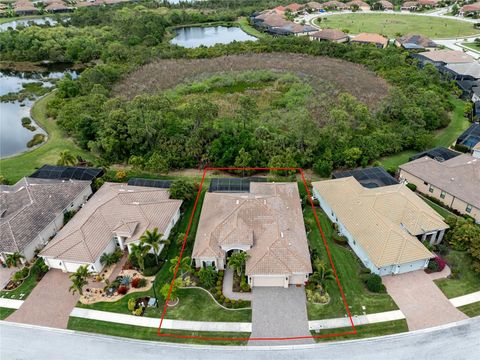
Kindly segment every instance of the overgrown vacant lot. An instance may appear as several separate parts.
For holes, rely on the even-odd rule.
[[[160,60],[146,65],[131,74],[114,88],[115,95],[123,96],[130,99],[142,93],[154,93],[169,89],[181,83],[186,83],[210,76],[216,73],[223,72],[270,69],[276,71],[290,72],[306,79],[316,91],[323,91],[327,90],[334,96],[341,92],[348,92],[373,108],[376,104],[388,94],[388,83],[360,65],[333,58],[311,56],[307,55],[282,53],[263,53],[226,56],[208,59],[195,59],[191,60],[183,59]]]
[[[329,16],[321,21],[319,25],[324,28],[336,28],[349,30],[350,34],[357,34],[361,32],[370,32],[379,33],[390,37],[394,37],[403,34],[415,33],[430,37],[434,39],[449,38],[478,34],[480,31],[474,28],[472,23],[457,20],[414,15],[380,14],[362,14],[350,14]]]

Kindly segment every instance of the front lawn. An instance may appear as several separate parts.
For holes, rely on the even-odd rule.
[[[114,336],[118,336],[144,340],[179,343],[203,344],[224,345],[246,345],[247,341],[219,340],[206,340],[157,336],[157,328],[151,328],[113,323],[104,321],[92,320],[74,317],[70,317],[67,328],[73,330],[89,332]],[[200,332],[173,330],[165,330],[165,333],[180,335],[188,335],[210,337],[235,338],[248,338],[251,333],[219,332]]]
[[[0,307],[0,320],[4,320],[5,319],[15,311],[15,309],[7,308]]]
[[[360,326],[356,326],[357,333],[352,335],[345,335],[336,337],[318,338],[314,339],[318,342],[332,341],[347,340],[359,339],[393,334],[405,332],[408,332],[408,328],[406,320],[397,320],[393,321],[364,325]],[[325,334],[341,333],[343,332],[350,331],[350,328],[340,328],[336,329],[330,329],[324,330]],[[312,332],[312,335],[320,335],[324,332],[318,333]]]
[[[378,33],[391,38],[398,36],[398,34],[410,34],[414,28],[414,33],[426,36],[434,39],[449,38],[453,38],[478,34],[480,31],[474,28],[472,23],[451,19],[412,15],[405,15],[378,13],[372,13],[368,14],[356,13],[354,14],[341,14],[324,17],[320,23],[318,21],[315,23],[323,28],[346,29],[352,34],[356,34],[364,32],[371,33]]]
[[[368,291],[359,276],[360,270],[362,267],[359,260],[350,248],[335,244],[332,239],[333,230],[331,222],[320,208],[316,208],[317,215],[323,228],[336,270],[352,315],[362,315],[364,311],[367,313],[375,313],[393,310],[397,310],[398,308],[392,298],[386,293],[380,294],[372,293]],[[331,300],[328,305],[307,304],[308,316],[310,320],[316,320],[330,318],[344,317],[346,313],[345,307],[342,300],[341,295],[335,280],[329,280],[327,284],[327,290],[330,294]],[[321,254],[322,260],[329,264],[328,258],[324,244],[316,224],[308,235],[309,244]],[[306,222],[311,222],[314,217],[311,207],[308,203],[305,208],[304,215]],[[304,188],[302,183],[299,188]],[[364,306],[365,310],[361,307]]]
[[[471,304],[460,307],[458,309],[467,315],[467,316],[472,317],[480,316],[480,302],[476,302]]]
[[[458,278],[447,279],[449,278],[435,280],[435,282],[448,298],[452,298],[464,295],[478,291],[480,291],[480,274],[473,271],[472,266],[472,260],[469,254],[465,251],[450,250],[448,254],[444,257],[449,265],[453,266],[458,274]]]
[[[20,286],[13,290],[9,291],[0,291],[0,297],[11,299],[21,300],[25,300],[37,284],[37,276],[41,271],[40,267],[43,263],[43,259],[38,259],[32,267],[29,275],[23,282]],[[20,295],[23,294],[23,296]]]

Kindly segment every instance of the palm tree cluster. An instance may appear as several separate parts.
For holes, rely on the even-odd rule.
[[[309,278],[309,282],[315,284],[316,287],[325,290],[326,282],[329,280],[333,280],[334,278],[333,270],[329,267],[327,267],[325,263],[318,258],[313,259],[313,266],[314,270],[313,274]]]
[[[89,271],[88,266],[88,265],[83,265],[78,268],[76,272],[72,273],[69,277],[72,282],[72,284],[69,289],[74,295],[77,291],[80,295],[83,295],[83,287],[88,284],[88,280],[87,280],[92,274],[93,273]]]
[[[160,246],[163,244],[169,244],[169,239],[162,239],[163,235],[158,232],[158,228],[154,228],[153,231],[148,230],[139,238],[140,242],[137,244],[131,244],[130,249],[131,256],[135,257],[142,272],[146,271],[145,270],[145,259],[148,253],[153,250],[156,259],[157,265],[159,262],[158,257],[160,250]]]
[[[16,267],[20,264],[22,263],[21,260],[26,258],[19,252],[15,252],[7,255],[6,256],[5,262],[8,268],[12,267]]]
[[[246,252],[240,251],[242,252],[237,252],[231,255],[228,260],[228,266],[237,273],[238,276],[242,276],[246,262],[249,256]]]
[[[60,152],[59,156],[59,160],[57,161],[57,165],[64,166],[73,166],[77,164],[77,161],[76,157],[67,150],[63,150],[65,151]]]

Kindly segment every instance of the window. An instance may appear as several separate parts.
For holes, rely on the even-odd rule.
[[[434,189],[432,185],[430,185],[429,188],[429,192],[432,193],[434,192]]]
[[[467,213],[471,213],[472,209],[472,205],[467,205],[466,210]]]
[[[441,191],[440,198],[445,199],[446,193],[445,191]]]

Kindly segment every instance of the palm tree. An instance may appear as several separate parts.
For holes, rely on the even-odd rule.
[[[130,247],[130,251],[131,253],[137,260],[141,270],[143,273],[145,270],[145,258],[149,251],[150,251],[151,247],[140,242],[140,243],[137,244],[133,243]]]
[[[158,228],[154,228],[153,231],[147,230],[145,232],[140,238],[140,243],[149,247],[149,250],[153,248],[156,259],[157,265],[158,263],[158,254],[160,250],[160,245],[163,244],[168,244],[170,240],[166,239],[162,239],[163,235],[163,234],[158,233]]]
[[[77,161],[74,155],[69,152],[71,151],[65,150],[61,152],[60,153],[60,157],[58,161],[57,160],[57,165],[65,166],[72,165],[72,166],[76,164]]]
[[[93,274],[89,271],[88,266],[89,265],[83,265],[78,268],[76,272],[70,275],[69,277],[72,282],[72,284],[69,289],[74,295],[77,290],[80,295],[83,295],[83,287],[88,284],[88,282],[87,278]]]
[[[17,267],[19,262],[21,263],[21,260],[26,258],[19,252],[13,252],[15,253],[8,254],[6,257],[6,263],[7,267]]]
[[[238,276],[241,276],[242,273],[244,268],[245,263],[249,256],[247,253],[242,251],[243,252],[239,252],[232,254],[228,260],[228,266],[237,273]]]
[[[315,260],[313,265],[315,270],[313,274],[310,276],[309,280],[314,283],[322,287],[324,287],[327,280],[333,280],[334,278],[333,271],[332,269],[327,267],[324,262],[318,259],[316,260]]]
[[[108,266],[112,265],[116,263],[117,258],[114,253],[103,253],[101,257],[100,256],[100,261],[102,265]]]
[[[190,261],[190,257],[184,257],[179,261],[179,256],[175,256],[177,257],[170,259],[170,265],[171,263],[169,270],[173,274],[175,270],[178,262],[179,262],[179,269],[182,277],[185,272],[187,272],[191,271]]]

